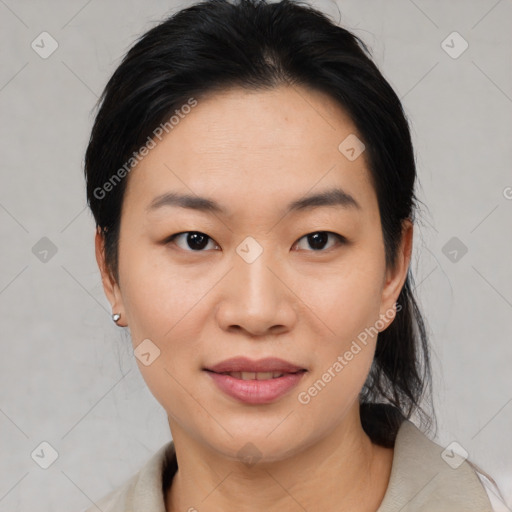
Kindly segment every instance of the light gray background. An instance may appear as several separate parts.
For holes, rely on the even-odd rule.
[[[170,436],[164,411],[149,392],[136,366],[127,334],[112,325],[94,257],[92,216],[85,208],[83,156],[93,119],[93,106],[105,83],[134,39],[162,19],[164,15],[191,4],[161,1],[28,1],[0,0],[1,66],[0,70],[1,148],[0,225],[1,229],[0,278],[1,345],[0,372],[0,511],[80,511],[130,477]],[[342,24],[368,42],[378,65],[398,93],[411,122],[420,178],[419,196],[426,205],[416,234],[413,266],[420,301],[430,326],[439,430],[436,441],[445,446],[456,439],[469,453],[470,458],[496,478],[510,507],[512,503],[512,236],[511,126],[512,122],[511,1],[338,1]],[[58,451],[58,459],[45,471],[30,456],[45,440]],[[50,33],[60,46],[45,60],[30,47],[44,30]],[[456,30],[470,45],[456,60],[446,53],[441,43]],[[442,250],[452,237],[457,237],[469,251],[455,263]],[[33,254],[32,247],[43,237],[48,237],[58,249],[56,255]],[[314,4],[338,20],[338,8],[326,1]],[[447,42],[457,50],[461,41]]]

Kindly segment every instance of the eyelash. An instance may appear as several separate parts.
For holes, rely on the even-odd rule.
[[[327,231],[315,231],[306,234],[297,240],[294,245],[304,238],[305,238],[311,235],[322,233],[322,234],[333,235],[337,240],[339,245],[343,245],[348,243],[348,240],[343,236],[333,232]],[[193,233],[206,236],[208,240],[215,241],[210,237],[203,232],[195,231],[187,231],[174,234],[170,236],[164,240],[164,244],[166,245],[172,242],[173,243],[176,238],[181,235],[185,235]],[[312,250],[306,252],[326,252],[335,247],[331,247],[327,249]],[[183,249],[184,251],[189,252],[206,252],[203,250],[195,250]]]

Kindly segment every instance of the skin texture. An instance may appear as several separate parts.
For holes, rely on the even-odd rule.
[[[198,104],[130,173],[122,210],[119,249],[119,283],[115,282],[105,265],[102,237],[96,234],[96,252],[105,291],[114,311],[122,314],[119,324],[130,328],[134,348],[148,338],[161,352],[148,367],[136,360],[147,386],[166,411],[180,466],[166,497],[167,510],[236,511],[292,511],[298,510],[376,511],[387,489],[394,450],[373,445],[361,427],[358,398],[372,363],[377,337],[369,337],[366,345],[307,405],[299,402],[296,395],[312,386],[349,348],[358,335],[381,319],[380,332],[393,320],[394,305],[404,283],[411,256],[413,226],[406,220],[396,268],[387,269],[377,199],[363,153],[351,162],[337,148],[349,134],[358,134],[353,123],[337,103],[322,93],[299,87],[281,86],[271,91],[246,91],[233,89],[198,100]],[[269,405],[246,405],[222,393],[202,368],[239,355],[257,359],[270,356],[279,357],[307,369],[299,386]],[[326,206],[283,215],[287,203],[334,186],[340,187],[354,197],[361,208]],[[167,206],[150,211],[146,209],[155,197],[171,191],[209,197],[228,209],[228,215]],[[235,250],[247,236],[254,238],[264,251],[253,263],[247,263]],[[202,250],[188,244],[186,235],[165,243],[171,234],[196,230],[210,237]],[[344,236],[349,242],[341,244],[333,234],[317,251],[305,235],[327,230]],[[261,460],[249,467],[236,455],[250,441],[261,453]]]

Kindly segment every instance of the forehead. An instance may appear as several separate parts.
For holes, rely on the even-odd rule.
[[[282,203],[313,191],[338,186],[356,198],[359,203],[368,206],[375,198],[368,171],[364,152],[354,160],[349,160],[338,147],[348,137],[358,133],[350,118],[336,102],[323,93],[296,86],[282,86],[268,91],[251,91],[232,89],[197,99],[197,105],[187,110],[188,114],[181,114],[172,128],[140,162],[130,174],[124,201],[144,203],[144,209],[156,197],[168,191],[179,191],[194,195],[215,197],[218,202],[243,207],[246,198],[254,198],[263,209],[270,202]]]

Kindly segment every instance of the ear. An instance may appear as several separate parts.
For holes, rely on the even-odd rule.
[[[397,251],[396,262],[394,268],[387,269],[381,300],[380,318],[385,325],[378,331],[383,331],[391,324],[395,317],[396,313],[396,302],[406,280],[412,253],[413,237],[413,224],[408,218],[402,222],[402,234],[400,246]]]
[[[112,312],[121,314],[120,320],[116,324],[119,326],[127,326],[125,313],[120,288],[111,272],[108,268],[106,263],[105,252],[104,236],[100,227],[98,227],[96,231],[95,240],[95,248],[96,260],[101,274],[102,282],[105,294],[112,307]]]

